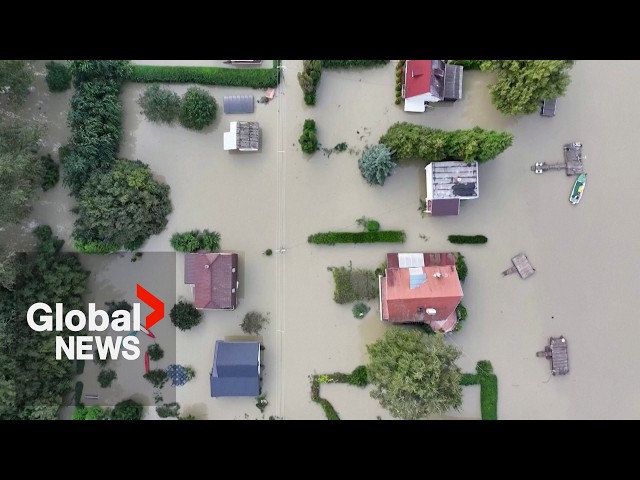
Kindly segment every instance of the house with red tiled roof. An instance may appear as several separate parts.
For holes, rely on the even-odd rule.
[[[185,284],[191,285],[194,299],[194,304],[197,309],[234,310],[239,302],[237,294],[239,285],[238,278],[238,255],[234,253],[187,253],[185,257],[185,271],[184,280]]]
[[[427,323],[433,330],[447,332],[453,330],[457,322],[457,308],[463,296],[462,288],[455,264],[456,258],[455,253],[388,253],[385,274],[379,276],[380,305],[381,319],[393,323]]]
[[[446,63],[442,60],[405,60],[402,96],[405,100],[404,110],[411,112],[425,112],[427,104],[442,101],[455,101],[462,98],[462,88],[463,66]]]

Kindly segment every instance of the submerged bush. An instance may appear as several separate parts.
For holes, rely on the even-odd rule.
[[[50,91],[53,92],[61,92],[65,91],[71,87],[71,83],[72,77],[70,69],[64,64],[54,61],[50,61],[45,64],[47,72],[45,79]]]
[[[303,132],[299,138],[299,142],[301,146],[302,151],[308,154],[312,154],[318,150],[318,145],[316,125],[314,120],[308,119],[304,121]]]
[[[219,245],[221,237],[218,232],[206,229],[203,231],[197,230],[181,233],[174,233],[170,240],[171,245],[176,251],[188,253],[194,253],[202,250],[213,253],[219,251]]]
[[[361,319],[362,318],[370,311],[370,307],[365,304],[360,302],[361,303],[356,303],[352,309],[352,312],[355,318]]]
[[[140,96],[137,101],[147,119],[152,122],[165,123],[172,123],[178,116],[180,112],[181,102],[180,96],[176,93],[170,90],[162,88],[159,85],[155,84],[148,87]]]
[[[362,155],[358,162],[358,165],[361,173],[369,185],[384,185],[386,179],[393,171],[396,165],[392,157],[393,152],[385,145],[375,145],[373,146],[367,146],[364,150]]]
[[[59,180],[59,168],[58,164],[54,161],[50,154],[46,156],[42,156],[41,160],[43,167],[42,174],[43,172],[42,185],[43,191],[47,191],[55,186]]]
[[[482,235],[475,235],[471,236],[463,235],[448,235],[448,239],[451,243],[458,244],[482,244],[487,243],[488,240],[486,236]]]
[[[334,245],[337,243],[403,243],[405,239],[405,231],[367,231],[365,232],[325,232],[313,234],[308,237],[308,243]]]
[[[190,87],[183,97],[179,115],[180,124],[186,128],[197,130],[201,130],[210,125],[215,119],[217,111],[217,101],[207,91],[199,87]]]

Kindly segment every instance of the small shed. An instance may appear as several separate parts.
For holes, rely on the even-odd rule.
[[[253,95],[233,95],[231,96],[224,96],[223,98],[224,114],[249,113],[254,113],[254,99]]]
[[[540,112],[541,116],[550,117],[555,116],[556,112],[557,102],[557,98],[546,99],[542,100],[541,105],[541,110]]]
[[[224,132],[223,146],[224,150],[254,151],[258,151],[260,146],[260,128],[258,122],[230,122],[230,132]]]

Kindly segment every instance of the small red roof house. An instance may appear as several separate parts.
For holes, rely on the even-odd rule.
[[[442,60],[406,60],[405,65],[402,95],[405,100],[404,110],[411,112],[424,112],[428,102],[455,101],[462,98],[462,89],[463,67],[446,63]]]
[[[462,289],[455,265],[456,257],[454,253],[388,253],[385,276],[379,275],[380,307],[381,319],[394,323],[426,323],[435,331],[450,332],[458,322],[456,309],[463,297]]]
[[[237,291],[239,286],[238,277],[238,255],[234,253],[187,253],[185,257],[185,284],[191,285],[194,298],[194,304],[197,309],[234,310],[238,303]]]

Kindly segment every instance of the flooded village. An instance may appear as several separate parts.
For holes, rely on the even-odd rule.
[[[303,70],[302,60],[281,60],[279,84],[272,89],[200,85],[217,103],[216,119],[201,130],[148,121],[137,101],[149,83],[124,81],[119,96],[123,111],[119,157],[148,164],[155,179],[170,186],[171,209],[165,227],[134,250],[142,255],[122,250],[106,255],[80,255],[88,275],[88,300],[101,306],[112,299],[136,302],[135,283],[142,284],[165,302],[165,318],[153,328],[154,338],[138,333],[142,350],[155,341],[166,351],[158,369],[181,364],[196,372],[185,384],[164,389],[165,402],[179,402],[182,414],[201,420],[232,419],[326,419],[325,410],[311,398],[314,381],[322,397],[329,401],[341,419],[394,419],[370,394],[374,385],[362,387],[325,377],[336,372],[348,373],[369,362],[368,347],[399,326],[387,320],[392,294],[415,296],[426,283],[452,282],[440,296],[456,300],[417,312],[423,316],[447,314],[437,325],[445,329],[444,343],[461,351],[456,363],[464,373],[474,373],[479,361],[489,360],[498,383],[497,419],[623,419],[639,417],[634,401],[640,393],[640,384],[622,373],[640,357],[633,341],[640,329],[634,319],[636,270],[632,183],[640,174],[630,142],[638,125],[639,96],[633,92],[640,61],[575,61],[566,93],[540,114],[508,116],[495,109],[489,90],[497,73],[468,69],[454,74],[456,102],[434,101],[412,104],[413,112],[394,102],[397,60],[374,68],[323,69],[314,106],[306,105],[297,74]],[[359,170],[359,158],[399,121],[449,131],[479,127],[513,134],[512,144],[490,162],[473,162],[475,171],[453,174],[458,179],[475,174],[474,192],[467,200],[448,202],[437,193],[437,172],[419,159],[399,163],[381,185],[369,185]],[[0,243],[34,249],[33,227],[46,223],[64,241],[63,252],[74,252],[75,199],[62,181],[36,199],[29,217],[0,231]],[[102,389],[96,380],[101,366],[88,360],[79,378],[84,384],[84,405],[110,406],[131,397],[144,406],[143,419],[159,419],[153,404],[157,392],[143,377],[145,366],[143,359],[111,361],[118,376],[113,386]],[[54,155],[70,140],[67,115],[74,88],[56,94],[47,90],[45,61],[34,61],[35,86],[26,99],[23,115],[47,124],[39,150]],[[376,277],[374,297],[362,300],[369,310],[354,319],[354,302],[336,303],[333,267],[378,270],[385,261],[387,266]],[[217,297],[210,284],[201,302],[202,321],[188,330],[175,329],[168,314],[177,302],[198,303],[199,282],[214,282],[225,253],[237,253],[228,265],[231,297]],[[309,243],[309,236],[321,232],[358,232],[360,218],[375,219],[381,232],[404,231],[403,243]],[[171,244],[172,235],[199,229],[220,232],[218,253],[177,253]],[[462,386],[462,404],[430,419],[481,419],[481,386]],[[225,371],[253,370],[256,351],[264,405],[257,409],[253,386],[224,383]],[[240,325],[248,312],[261,312],[269,321],[225,362],[223,355],[245,335]],[[269,69],[276,65],[269,59],[256,66],[233,66],[222,61],[131,61],[135,65],[198,66]],[[299,140],[306,119],[315,120],[319,145],[314,154],[303,153]],[[377,280],[394,276],[411,282],[410,293],[397,293],[391,284],[383,289]],[[254,97],[250,107],[238,105],[238,113],[224,113],[228,96]],[[462,253],[469,271],[461,284],[455,260],[429,254]],[[449,235],[486,237],[484,244],[452,244]],[[160,83],[162,87],[184,97],[192,83]],[[469,314],[458,332],[453,328],[460,300]],[[71,419],[74,408],[71,394],[59,418]],[[588,185],[577,183],[580,174],[588,172]],[[452,209],[448,214],[425,213],[437,208]],[[602,91],[618,92],[603,101]]]

